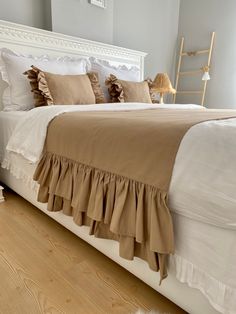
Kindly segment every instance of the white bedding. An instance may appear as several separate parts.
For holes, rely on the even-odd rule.
[[[2,160],[5,153],[5,151],[6,147],[11,135],[12,135],[13,131],[14,130],[16,125],[20,120],[26,113],[25,111],[16,111],[8,112],[0,111],[0,161]]]
[[[236,119],[226,119],[228,120],[210,121],[195,125],[189,130],[183,139],[176,159],[169,192],[170,207],[177,213],[225,228],[230,228],[235,230],[235,239],[236,237]]]
[[[169,193],[175,231],[176,253],[172,260],[176,272],[176,276],[179,280],[199,289],[209,300],[214,307],[223,314],[236,314],[236,217],[234,189],[236,185],[235,167],[234,163],[236,159],[233,142],[236,134],[236,119],[221,121],[212,121],[199,124],[189,130],[182,142],[176,160]],[[32,183],[32,174],[40,157],[49,121],[62,112],[77,110],[97,110],[105,110],[100,106],[78,106],[67,108],[60,106],[41,108],[35,109],[21,115],[12,113],[12,117],[8,119],[4,113],[0,112],[0,126],[5,129],[5,135],[0,137],[0,144],[6,145],[11,133],[11,138],[8,144],[8,149],[11,153],[6,155],[3,165],[25,181],[35,187]],[[119,105],[106,105],[106,110],[133,110],[153,107],[153,106],[129,104]],[[199,106],[187,106],[193,109]],[[167,109],[171,107],[164,105]],[[17,127],[12,126],[17,123]],[[15,152],[20,152],[21,156]],[[184,108],[182,104],[180,108]]]

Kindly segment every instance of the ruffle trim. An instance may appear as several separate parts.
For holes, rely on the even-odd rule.
[[[166,260],[168,255],[174,252],[173,227],[170,213],[166,204],[167,200],[167,192],[158,190],[156,187],[150,186],[127,178],[85,165],[51,153],[46,153],[41,160],[34,175],[34,179],[38,182],[40,186],[38,196],[38,200],[44,203],[48,203],[48,210],[53,211],[57,211],[62,210],[64,214],[73,216],[74,221],[79,225],[90,224],[90,233],[98,237],[110,238],[118,240],[120,244],[120,256],[132,260],[135,255],[148,261],[150,268],[156,271],[160,269],[160,274],[162,279],[166,277]]]
[[[191,287],[200,290],[214,308],[221,313],[226,314],[235,314],[236,304],[236,289],[233,288],[223,283],[212,277],[207,273],[203,271],[193,264],[187,260],[182,257],[175,254],[173,257],[175,265],[176,273],[176,277],[179,281],[183,283],[187,283]]]
[[[24,72],[23,74],[26,75],[29,80],[31,87],[31,92],[33,92],[35,103],[35,107],[46,106],[47,104],[47,102],[44,96],[39,88],[38,76],[41,71],[41,70],[36,67],[32,65],[30,69]]]
[[[41,93],[45,99],[48,105],[53,105],[54,103],[53,98],[49,89],[48,84],[47,82],[45,73],[43,71],[39,71],[37,79],[38,79],[38,88]]]
[[[152,103],[155,103],[156,101],[156,93],[153,88],[153,83],[152,79],[148,78],[145,80],[147,82],[149,87],[149,91]]]
[[[10,85],[9,80],[7,73],[7,71],[5,65],[1,64],[3,65],[0,64],[0,71],[3,82],[4,81],[9,85]]]
[[[106,103],[105,97],[100,85],[99,81],[99,77],[97,72],[88,72],[87,74],[89,78],[95,97],[96,101],[96,104],[101,104]]]
[[[115,103],[118,102],[123,103],[125,102],[124,97],[124,93],[123,88],[120,82],[115,75],[111,74],[110,75],[106,80],[105,83],[108,88],[108,91],[110,95],[111,102]]]
[[[22,168],[19,167],[14,165],[12,162],[5,158],[2,162],[1,165],[2,168],[10,171],[11,174],[18,179],[23,181],[32,191],[37,192],[39,187],[37,183],[37,182],[34,181],[31,176],[23,171]]]
[[[132,72],[135,72],[140,73],[140,69],[136,66],[130,65],[132,66],[128,66],[124,64],[116,65],[111,64],[109,61],[102,59],[98,59],[94,57],[90,57],[89,59],[90,63],[96,63],[102,66],[105,66],[111,68],[109,69],[120,70]]]

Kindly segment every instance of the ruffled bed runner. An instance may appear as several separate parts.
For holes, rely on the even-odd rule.
[[[113,239],[119,241],[120,256],[130,260],[137,256],[147,261],[151,269],[155,271],[160,270],[161,280],[167,276],[166,262],[168,255],[174,252],[174,241],[172,221],[168,205],[168,190],[175,159],[181,140],[189,128],[198,123],[208,120],[235,117],[236,113],[232,111],[202,110],[174,110],[154,109],[148,110],[113,112],[72,112],[63,114],[57,117],[50,123],[45,144],[45,152],[34,174],[34,178],[40,185],[38,201],[48,204],[48,211],[58,211],[62,210],[64,214],[73,216],[74,222],[79,225],[90,225],[90,234],[102,238]]]

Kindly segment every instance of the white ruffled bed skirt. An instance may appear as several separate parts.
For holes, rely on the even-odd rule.
[[[175,254],[173,257],[176,277],[179,281],[183,283],[187,283],[191,287],[200,290],[214,308],[221,313],[228,314],[236,314],[236,290],[212,277],[208,274],[200,269],[195,265],[180,256]]]

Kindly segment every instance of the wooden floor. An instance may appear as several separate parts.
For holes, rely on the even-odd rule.
[[[12,192],[5,192],[6,201],[0,204],[0,314],[68,313],[78,314],[95,313],[134,313],[140,308],[146,311],[154,310],[159,314],[179,314],[185,312],[166,299],[125,270],[110,260],[102,254],[55,222],[23,199]]]

